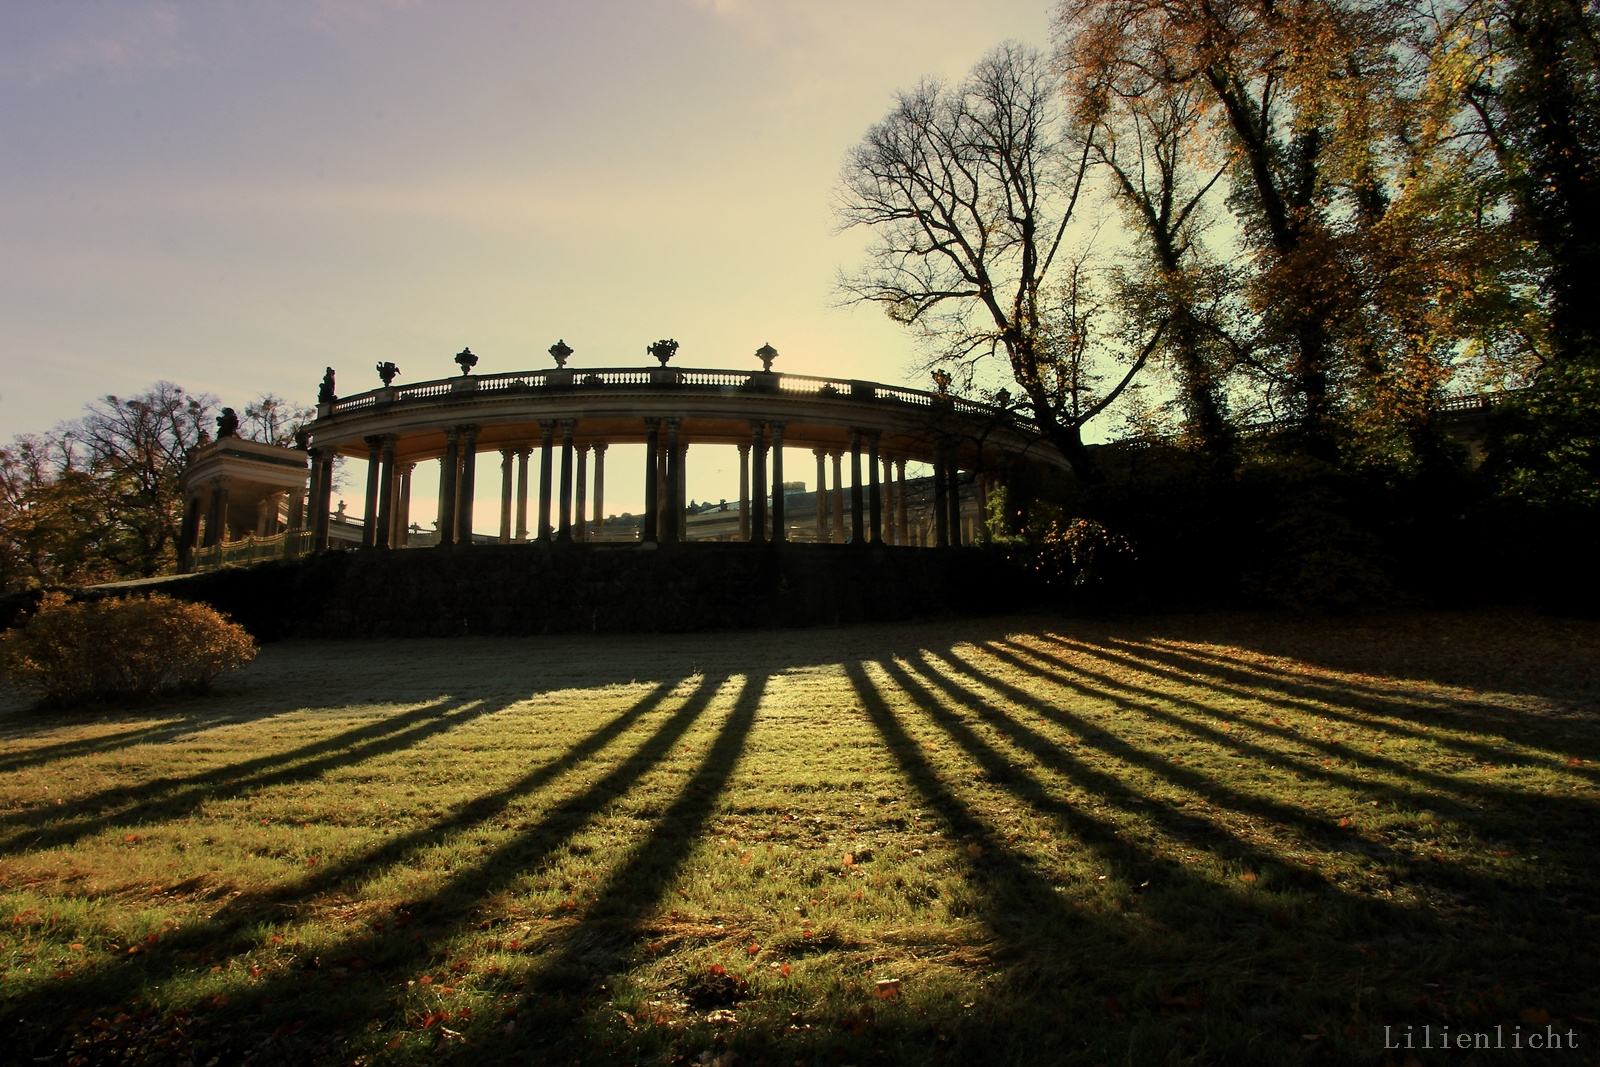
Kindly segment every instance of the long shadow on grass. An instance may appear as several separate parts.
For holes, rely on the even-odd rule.
[[[1191,657],[1114,639],[1101,646],[1049,636],[1045,639],[1070,650],[1175,682],[1341,722],[1353,727],[1430,742],[1438,747],[1474,757],[1500,759],[1508,753],[1490,743],[1447,736],[1391,720],[1403,716],[1414,719],[1423,715],[1475,733],[1494,733],[1510,742],[1520,744],[1514,734],[1530,732],[1503,708],[1481,702],[1392,692],[1385,700],[1365,694],[1357,687],[1311,681],[1282,671],[1251,677],[1247,672],[1217,668],[1199,656]],[[1593,761],[1597,749],[1593,743],[1581,749],[1571,746],[1576,739],[1567,733],[1562,739],[1570,748],[1559,757],[1527,752],[1516,754],[1519,760],[1577,773],[1592,780],[1600,779],[1600,772],[1586,772],[1567,764],[1564,757],[1581,754]],[[1028,648],[1029,652],[1073,671],[1075,665],[1042,650]],[[1315,738],[1303,738],[1307,743],[1319,744]],[[1502,729],[1489,730],[1490,723]]]
[[[135,825],[148,820],[177,818],[188,814],[210,800],[225,799],[265,787],[314,779],[336,768],[353,765],[421,743],[431,737],[503,709],[513,702],[443,700],[393,716],[388,716],[315,743],[237,763],[227,764],[195,775],[163,778],[137,785],[116,787],[61,805],[0,817],[0,825],[16,827],[0,845],[0,855],[66,845],[110,828]],[[102,810],[112,805],[118,810],[108,813]]]
[[[244,721],[244,717],[236,714],[217,714],[196,712],[173,719],[168,715],[158,716],[162,720],[144,726],[24,749],[0,755],[0,773],[9,773],[54,762],[91,754],[102,754],[145,744],[157,744],[229,723]],[[53,718],[47,725],[52,730],[69,728],[74,724]],[[84,720],[78,726],[89,726],[100,720]],[[4,740],[15,740],[18,735],[12,731]]]
[[[1132,814],[1142,805],[1152,808],[1172,824],[1204,825],[1209,833],[1229,839],[1233,859],[1261,871],[1277,870],[1290,875],[1281,858],[1231,834],[1223,827],[1195,818],[1169,802],[1143,794],[1113,774],[1091,767],[1086,761],[1066,753],[998,705],[952,683],[936,666],[919,656],[918,676],[953,702],[970,710],[986,721],[999,726],[1043,764],[1108,803]],[[1114,872],[1127,879],[1138,863],[1151,862],[1146,851],[1119,840],[1116,828],[1101,820],[1093,820],[1047,792],[1032,776],[1012,769],[1005,757],[944,708],[929,689],[892,665],[885,665],[892,678],[986,770],[990,780],[1040,810],[1069,817],[1067,828],[1113,863]],[[1046,705],[1034,706],[1093,746],[1133,766],[1138,766],[1193,793],[1206,792],[1207,779],[1194,772],[1174,769],[1155,756],[1084,724]],[[968,664],[948,652],[951,667],[1001,691],[1004,684],[986,678]],[[1175,863],[1163,861],[1164,877],[1186,880],[1188,876]],[[1019,704],[1024,695],[1014,691],[1004,695]],[[1251,812],[1281,817],[1289,812]]]
[[[1125,682],[1105,673],[1085,669],[1009,641],[1006,648],[990,642],[984,650],[1019,670],[1088,696],[1114,700],[1201,741],[1254,760],[1272,761],[1294,770],[1310,782],[1320,782],[1350,791],[1402,802],[1420,810],[1433,807],[1446,798],[1456,799],[1457,806],[1527,800],[1528,792],[1511,785],[1489,785],[1433,771],[1387,757],[1365,754],[1348,747],[1309,737],[1287,725],[1264,724],[1248,716]],[[1189,709],[1205,718],[1247,727],[1290,744],[1306,746],[1325,756],[1383,776],[1375,781],[1326,766],[1304,756],[1245,741],[1159,706],[1165,703]],[[1340,835],[1328,833],[1327,820],[1306,812],[1299,821],[1319,826],[1329,839]],[[1563,799],[1561,807],[1594,810],[1596,804],[1573,797]]]
[[[749,675],[702,763],[643,840],[615,869],[581,920],[543,944],[539,966],[528,976],[527,999],[542,998],[536,1007],[548,1025],[570,1024],[581,1015],[585,998],[598,990],[603,980],[618,972],[644,931],[647,920],[658,910],[670,885],[680,877],[684,865],[697,846],[742,755],[769,679],[764,675]],[[555,1001],[541,1000],[551,994]]]
[[[364,959],[372,965],[357,979],[342,979],[320,969],[281,971],[254,983],[242,976],[236,984],[238,1007],[213,1001],[214,1011],[194,1020],[191,1032],[248,1031],[258,1017],[245,1004],[272,1006],[264,1024],[268,1030],[279,1021],[312,1021],[331,1030],[338,1027],[337,1011],[348,1008],[366,1019],[384,1015],[402,978],[446,952],[453,937],[465,930],[474,907],[547,861],[551,854],[662,759],[704,711],[724,679],[707,676],[677,710],[613,770],[581,792],[552,807],[538,822],[485,854],[475,863],[454,868],[435,891],[409,904],[415,918],[410,939],[359,932],[324,950],[320,959]],[[254,933],[236,913],[207,923],[184,927],[166,941],[161,956],[139,956],[50,983],[29,1000],[36,1015],[40,1004],[116,1003],[130,989],[171,979],[189,967],[179,955],[203,950],[222,957],[254,948]],[[573,761],[559,760],[554,771],[536,771],[524,780],[527,791],[547,782],[561,769],[570,769]],[[659,689],[620,717],[632,721],[659,703]],[[511,794],[490,800],[481,814],[502,810]],[[624,726],[615,719],[596,733],[614,737]],[[580,744],[592,753],[598,748],[593,737]],[[365,871],[376,877],[383,870],[368,864]],[[457,829],[467,829],[457,814]]]

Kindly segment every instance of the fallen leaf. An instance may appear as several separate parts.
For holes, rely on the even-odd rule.
[[[966,849],[970,856],[976,858],[981,856],[983,852],[982,846],[976,842],[973,842],[968,844]]]
[[[759,944],[753,943],[746,948],[747,955],[754,957],[759,954],[760,950]]]
[[[1348,828],[1351,824],[1351,819],[1348,817],[1341,817],[1338,822],[1338,826],[1341,828]]]
[[[1253,872],[1246,872],[1240,875],[1240,880],[1247,883],[1252,884],[1258,880],[1258,875]]]
[[[788,977],[792,972],[792,966],[786,962],[779,967],[780,974],[784,977]]]
[[[889,999],[899,996],[902,982],[898,979],[884,979],[876,982],[876,996],[881,999]]]

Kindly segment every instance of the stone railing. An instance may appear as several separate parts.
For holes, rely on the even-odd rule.
[[[660,367],[587,369],[583,370],[556,369],[487,375],[470,375],[375,390],[334,401],[330,414],[345,415],[393,404],[455,396],[545,391],[672,388],[728,395],[746,393],[898,404],[1008,422],[1026,431],[1031,424],[1002,409],[963,398],[859,380],[750,371]]]
[[[312,551],[313,531],[303,528],[268,536],[249,535],[239,540],[197,549],[193,559],[193,569],[197,571],[212,570],[227,566],[239,566],[274,559],[293,559]]]

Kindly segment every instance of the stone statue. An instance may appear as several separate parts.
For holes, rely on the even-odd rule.
[[[309,451],[309,442],[311,438],[311,432],[306,429],[300,429],[294,433],[295,447],[302,451]]]
[[[664,339],[647,346],[647,352],[659,360],[664,368],[668,362],[675,354],[679,347],[679,343],[672,339]]]
[[[337,400],[335,389],[335,372],[333,368],[327,367],[319,388],[318,399],[318,404],[331,404]]]
[[[239,422],[236,412],[230,407],[224,407],[221,413],[216,419],[218,439],[236,436]]]
[[[470,374],[473,368],[479,362],[479,357],[471,352],[469,347],[464,347],[464,349],[454,357],[454,361],[461,366],[463,376]]]
[[[761,348],[756,351],[755,355],[762,363],[764,372],[770,373],[773,360],[779,355],[778,351],[769,344],[764,344]]]
[[[931,375],[939,395],[943,396],[948,394],[949,388],[952,382],[952,377],[948,371],[941,369],[933,371]]]
[[[385,388],[391,387],[393,381],[401,372],[399,367],[394,362],[386,361],[376,365],[376,370]]]
[[[559,368],[564,368],[569,357],[573,354],[574,350],[565,344],[564,339],[558,341],[548,349],[548,352],[555,361]]]

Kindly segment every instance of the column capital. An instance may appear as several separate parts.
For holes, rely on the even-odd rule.
[[[518,454],[518,450],[511,447],[502,447],[499,451],[504,461],[508,463],[512,457]]]
[[[608,443],[602,442],[597,442],[592,445],[597,455],[605,453],[608,447]]]
[[[662,420],[658,417],[652,417],[648,416],[643,418],[643,422],[645,423],[647,430],[655,430],[659,429]]]
[[[559,423],[563,433],[564,437],[570,438],[574,430],[577,420],[570,418],[559,419]]]
[[[450,426],[444,429],[447,445],[452,445],[457,442],[459,434],[458,427]]]
[[[741,457],[747,456],[751,446],[748,442],[743,442],[736,445]]]

